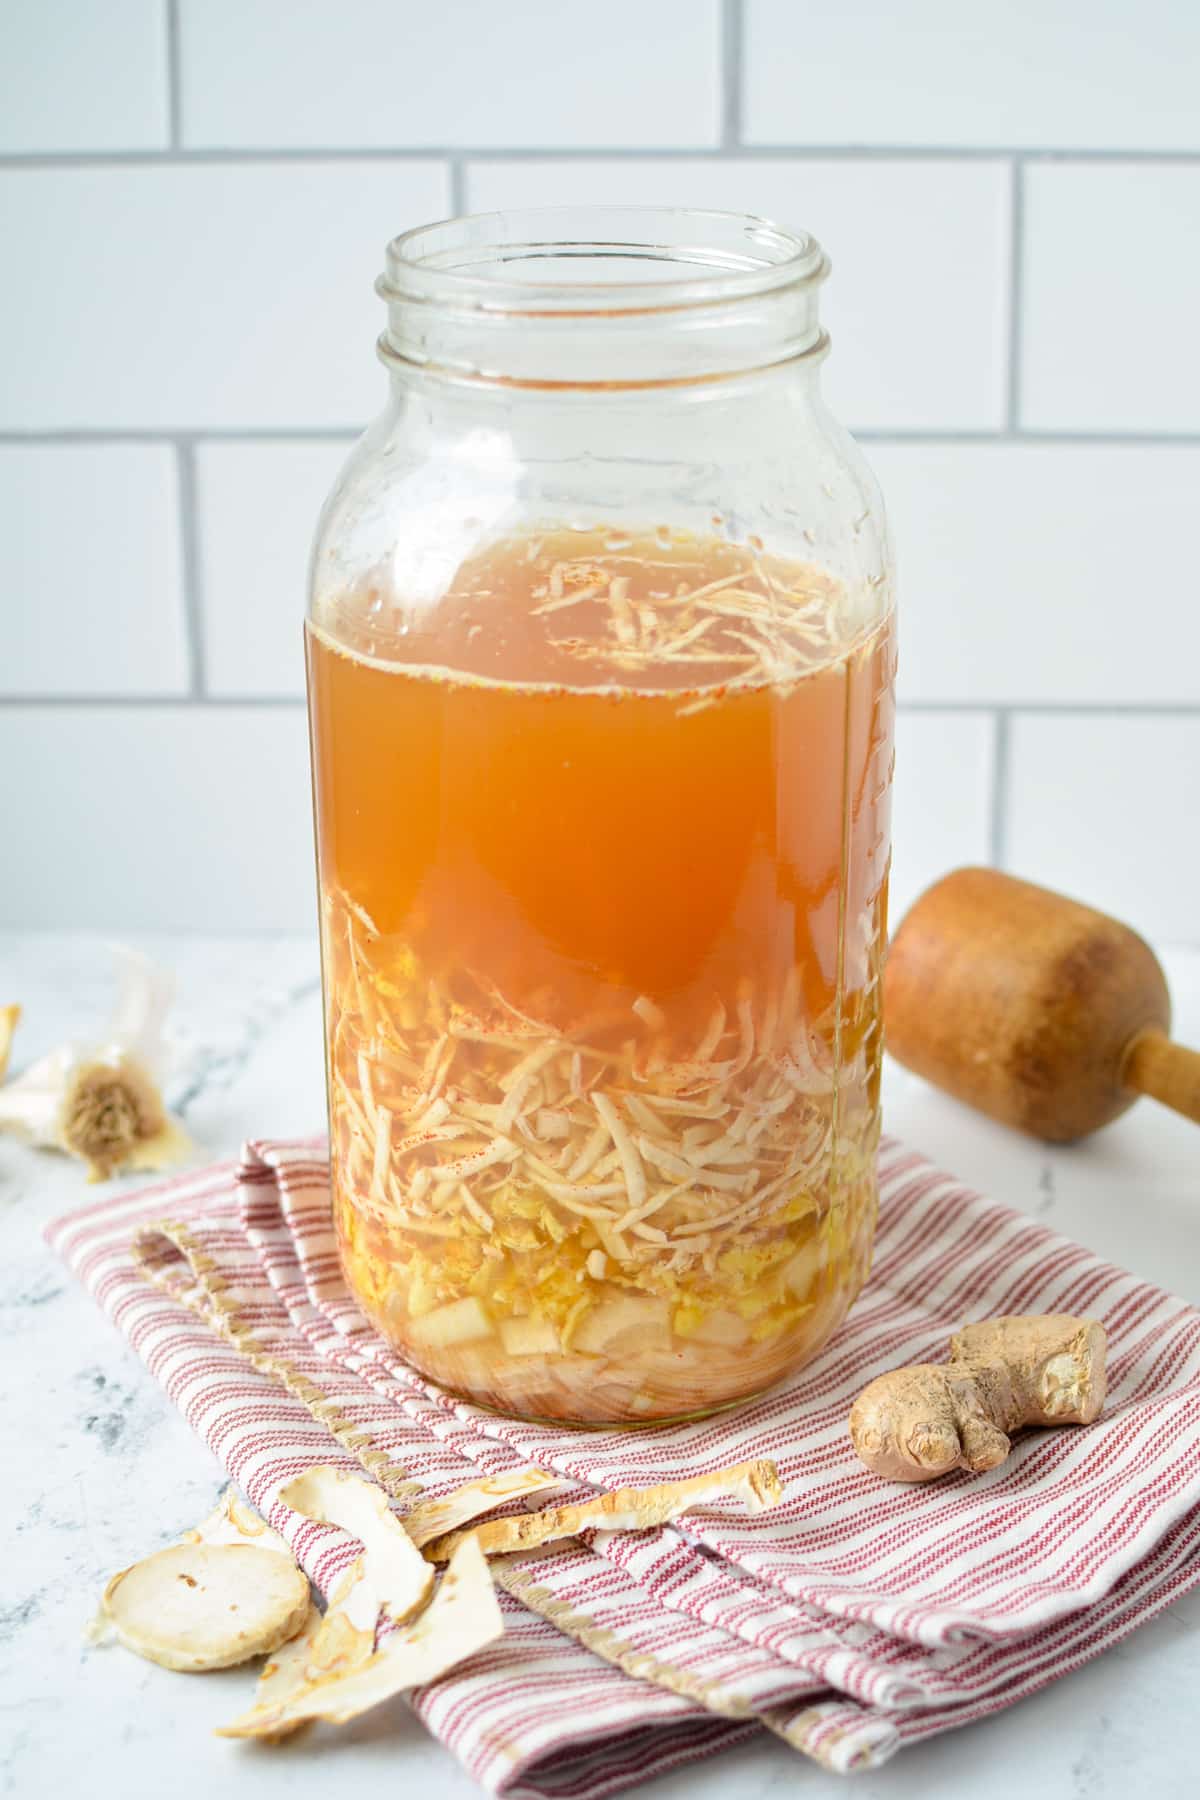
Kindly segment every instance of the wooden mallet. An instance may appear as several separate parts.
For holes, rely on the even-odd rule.
[[[884,985],[886,1047],[899,1062],[972,1107],[1036,1137],[1057,1143],[1079,1139],[1121,1115],[1143,1093],[1200,1123],[1200,1053],[1169,1041],[1171,1001],[1163,971],[1149,946],[1130,928],[1091,908],[993,869],[965,867],[943,878],[917,899],[889,944]]]

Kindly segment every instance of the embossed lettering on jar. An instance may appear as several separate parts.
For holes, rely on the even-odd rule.
[[[454,220],[395,240],[382,281],[391,403],[354,451],[324,511],[316,542],[307,636],[326,1010],[333,1203],[345,1274],[368,1317],[416,1368],[443,1386],[502,1411],[581,1424],[646,1422],[703,1413],[762,1390],[812,1357],[836,1328],[866,1278],[875,1214],[894,654],[890,555],[871,475],[819,397],[821,249],[811,240],[738,215],[581,209]]]

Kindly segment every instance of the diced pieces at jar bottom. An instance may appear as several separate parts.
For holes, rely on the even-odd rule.
[[[715,1305],[689,1299],[685,1290],[675,1299],[618,1288],[613,1282],[594,1284],[569,1334],[544,1317],[507,1312],[485,1294],[466,1295],[414,1317],[407,1306],[403,1265],[367,1248],[348,1207],[338,1209],[347,1274],[373,1324],[418,1370],[439,1385],[502,1412],[575,1424],[641,1422],[700,1414],[763,1391],[816,1355],[839,1325],[867,1275],[874,1224],[875,1186],[872,1174],[841,1190],[836,1206],[795,1237],[774,1278],[794,1297],[789,1322],[764,1336],[755,1334],[754,1303]]]

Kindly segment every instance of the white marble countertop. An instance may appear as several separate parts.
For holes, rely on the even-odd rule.
[[[223,1486],[221,1470],[110,1326],[43,1245],[43,1224],[89,1197],[77,1165],[0,1140],[0,1328],[4,1335],[5,1511],[9,1523],[0,1608],[0,1790],[13,1795],[192,1800],[348,1795],[380,1781],[430,1800],[466,1800],[479,1791],[398,1702],[337,1733],[324,1727],[295,1744],[263,1749],[216,1740],[210,1729],[233,1709],[245,1687],[244,1671],[189,1680],[115,1650],[91,1651],[81,1635],[107,1575],[196,1522]],[[1190,1595],[1101,1659],[1000,1716],[912,1750],[852,1786],[860,1800],[1051,1800],[1114,1800],[1136,1787],[1163,1800],[1200,1792],[1192,1709],[1200,1692],[1200,1594]],[[1146,1102],[1087,1145],[1050,1150],[994,1128],[892,1067],[885,1086],[888,1127],[952,1171],[1143,1275],[1200,1303],[1200,1134]],[[204,1154],[229,1156],[245,1136],[309,1132],[321,1124],[323,1101],[316,950],[307,938],[140,938],[138,942],[177,970],[181,1108]],[[20,1062],[101,1024],[109,996],[110,966],[97,940],[59,934],[0,934],[0,1002],[19,1000],[27,1011],[16,1048]],[[648,1790],[661,1800],[753,1800],[795,1790],[820,1800],[849,1790],[767,1737],[665,1779]],[[1166,954],[1180,1038],[1200,1044],[1200,952]]]

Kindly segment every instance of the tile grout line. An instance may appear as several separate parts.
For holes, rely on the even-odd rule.
[[[164,0],[165,10],[166,64],[169,142],[173,151],[182,149],[182,86],[181,29],[179,9],[179,0]]]
[[[449,204],[451,214],[456,217],[462,217],[467,211],[466,190],[466,170],[462,157],[453,154],[449,161]]]
[[[1006,867],[1008,848],[1008,817],[1011,740],[1011,713],[1007,707],[996,707],[993,712],[994,727],[990,798],[989,860],[992,866],[1001,869]]]
[[[720,19],[721,117],[721,148],[727,150],[740,147],[742,135],[743,66],[744,24],[742,0],[722,0]]]
[[[305,705],[304,693],[250,694],[206,692],[186,693],[112,693],[0,694],[0,714],[6,709],[59,709],[74,708],[94,710],[161,710],[218,711],[226,708],[243,709],[302,709]]]
[[[1097,700],[1093,701],[997,699],[985,696],[974,700],[899,700],[897,709],[907,716],[994,715],[1002,712],[1008,716],[1095,718],[1155,718],[1165,716],[1185,718],[1200,717],[1200,701],[1139,701]]]
[[[153,443],[179,446],[248,442],[281,443],[323,442],[353,444],[365,424],[337,426],[275,426],[269,425],[186,427],[125,426],[0,428],[0,446],[13,447],[48,445],[103,445],[130,443]],[[851,429],[857,442],[874,445],[964,447],[1007,445],[1078,447],[1200,449],[1200,431],[1167,431],[1030,428],[866,428]]]
[[[100,446],[136,443],[170,445],[178,448],[208,444],[254,442],[294,444],[309,442],[326,442],[352,445],[365,427],[365,420],[363,425],[331,427],[276,427],[268,426],[177,428],[163,427],[77,427],[17,430],[0,430],[0,445],[7,447],[34,446]]]
[[[199,538],[195,445],[191,443],[177,443],[175,447],[178,492],[182,595],[190,680],[189,697],[193,702],[207,699],[203,614],[203,577]]]
[[[453,158],[501,163],[515,161],[685,161],[694,160],[898,162],[1009,162],[1018,157],[1023,163],[1180,165],[1194,167],[1200,163],[1200,150],[1099,149],[1095,148],[1047,149],[999,144],[992,146],[749,143],[734,142],[715,145],[673,146],[652,145],[518,146],[442,144],[424,146],[182,147],[159,150],[0,152],[0,169],[41,168],[178,166],[240,163],[309,163],[323,161],[445,161]]]
[[[1008,357],[1008,378],[1006,416],[1007,429],[1014,434],[1020,431],[1025,288],[1025,164],[1020,156],[1014,158],[1011,171],[1010,258],[1008,293],[1009,312],[1007,353]]]

